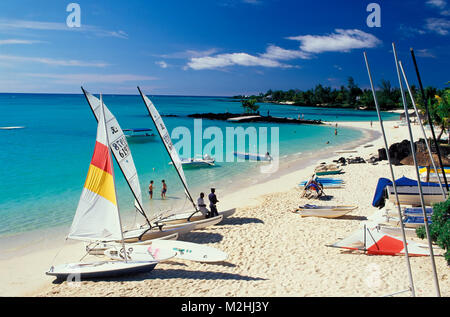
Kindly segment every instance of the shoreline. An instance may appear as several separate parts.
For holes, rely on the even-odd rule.
[[[272,187],[270,183],[274,181],[279,181],[286,178],[290,178],[297,173],[312,166],[318,160],[324,160],[333,155],[334,151],[350,147],[355,148],[361,144],[376,139],[376,133],[369,133],[370,131],[364,130],[362,137],[354,142],[350,145],[342,145],[332,146],[332,151],[330,154],[330,148],[324,149],[315,154],[294,158],[285,163],[280,163],[280,169],[273,174],[268,174],[264,177],[260,177],[255,183],[249,183],[237,190],[231,190],[220,197],[221,202],[219,206],[223,211],[229,208],[244,208],[256,205],[265,194],[282,191],[278,186]],[[42,268],[48,269],[51,266],[50,261],[63,248],[71,249],[62,257],[68,261],[73,261],[75,258],[72,253],[80,253],[80,257],[83,255],[79,251],[84,249],[83,244],[76,242],[69,242],[72,247],[67,247],[64,242],[66,225],[61,227],[44,229],[45,234],[51,233],[42,237],[43,243],[35,242],[30,242],[25,237],[21,254],[5,259],[0,259],[0,267],[5,272],[8,266],[10,272],[15,271],[15,263],[31,263],[36,262],[40,263]],[[30,289],[11,289],[11,285],[17,277],[11,276],[0,283],[5,290],[0,289],[0,296],[33,296],[48,288],[51,283],[52,278],[44,275],[44,271],[37,270],[26,278],[31,282]],[[238,199],[246,192],[247,200],[244,206],[236,206],[235,202],[240,200]],[[339,126],[356,129],[350,121],[347,125],[343,122],[339,122]],[[43,232],[38,230],[28,236],[37,236]],[[21,246],[15,246],[7,250],[21,249]],[[285,190],[293,186],[288,184]],[[60,259],[57,263],[62,263],[64,259]],[[46,250],[36,250],[36,248],[41,248]],[[35,274],[43,276],[31,276]],[[178,239],[183,240],[182,236]],[[45,262],[49,263],[44,266]],[[277,188],[274,192],[273,188]],[[14,235],[11,239],[15,239]]]
[[[377,210],[370,205],[377,178],[386,175],[387,169],[385,162],[375,166],[368,164],[346,165],[345,174],[340,175],[346,182],[348,189],[325,191],[333,196],[333,203],[346,204],[359,202],[359,209],[348,219],[329,220],[317,218],[303,218],[288,211],[303,202],[311,202],[299,198],[298,182],[310,177],[314,167],[319,162],[355,155],[365,157],[381,147],[382,138],[375,123],[372,129],[368,128],[368,122],[339,122],[340,126],[365,130],[363,137],[351,144],[341,145],[340,148],[358,150],[353,154],[336,154],[337,148],[332,151],[326,149],[319,155],[310,157],[307,161],[299,159],[289,163],[274,175],[257,183],[220,197],[219,209],[237,208],[236,214],[219,225],[182,235],[179,240],[208,244],[228,253],[227,263],[214,265],[175,260],[168,263],[160,263],[148,276],[135,279],[114,279],[109,282],[82,282],[80,287],[74,287],[66,282],[59,284],[52,283],[53,279],[45,276],[37,267],[48,269],[48,263],[55,257],[56,249],[45,250],[10,261],[9,267],[0,261],[4,273],[30,269],[24,262],[34,263],[36,270],[7,286],[9,296],[312,296],[378,296],[406,288],[407,280],[403,257],[373,257],[343,253],[339,250],[324,246],[344,237],[360,226],[360,220],[370,215]],[[423,271],[417,279],[417,295],[428,296],[431,286],[429,262],[427,258],[412,259],[413,269]],[[366,272],[358,267],[370,268],[372,264],[379,268],[384,281],[379,288],[367,288]],[[80,243],[65,247],[67,254],[58,256],[57,264],[74,260],[76,252],[82,255]],[[445,266],[442,258],[436,258],[442,278],[446,278]],[[404,131],[388,143],[397,142],[407,135]],[[395,168],[408,176],[408,165]],[[450,290],[441,284],[443,296],[449,296]],[[396,122],[386,123],[391,131]],[[171,289],[167,288],[167,279],[171,281]],[[365,147],[370,142],[373,147]]]

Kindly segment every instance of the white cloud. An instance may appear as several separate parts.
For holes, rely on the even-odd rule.
[[[290,37],[288,39],[300,41],[300,49],[305,52],[310,53],[335,52],[348,52],[353,49],[372,48],[377,46],[382,43],[379,39],[372,35],[356,29],[350,30],[336,29],[335,33],[323,36],[315,35],[309,35]]]
[[[330,51],[348,52],[353,49],[362,48],[371,48],[381,44],[381,41],[374,36],[359,30],[345,30],[337,29],[335,34],[324,36],[317,36],[309,35],[293,37],[287,39],[301,41],[300,50],[295,50],[285,49],[275,45],[269,45],[264,53],[256,55],[252,55],[244,52],[223,54],[213,55],[215,56],[191,57],[189,62],[183,69],[191,68],[195,70],[210,69],[219,69],[234,65],[245,66],[257,66],[275,68],[292,68],[296,66],[279,62],[284,61],[298,59],[312,59],[314,53],[320,53]]]
[[[180,52],[176,52],[167,54],[157,55],[158,57],[172,59],[187,59],[197,57],[202,57],[209,56],[218,52],[218,50],[214,48],[210,48],[212,49],[204,50],[205,51],[197,50],[188,50]]]
[[[20,63],[27,62],[37,63],[55,66],[61,66],[84,67],[105,67],[109,64],[102,62],[87,62],[76,60],[65,60],[49,58],[41,57],[26,57],[22,56],[4,55],[0,55],[0,61],[11,62],[16,62]]]
[[[28,20],[18,20],[0,19],[0,29],[3,32],[10,30],[19,29],[40,30],[57,31],[63,31],[82,32],[91,33],[97,36],[104,37],[113,37],[125,39],[128,39],[128,34],[121,30],[117,31],[113,31],[105,30],[99,27],[95,26],[82,24],[80,28],[76,27],[70,28],[65,23],[53,22],[30,21]]]
[[[28,44],[26,45],[37,43],[42,43],[42,41],[27,40],[15,39],[7,39],[3,40],[0,40],[0,45],[7,45],[24,44]]]
[[[416,55],[420,57],[427,58],[436,58],[436,56],[428,49],[420,49],[416,51]]]
[[[80,74],[70,74],[32,73],[23,74],[28,77],[41,78],[53,79],[57,82],[61,84],[74,84],[99,83],[106,83],[115,84],[127,82],[137,82],[144,81],[155,80],[158,78],[154,77],[146,76],[130,74],[94,74],[90,73]]]
[[[441,9],[445,8],[447,4],[446,1],[442,0],[428,0],[426,3],[427,5]]]
[[[284,49],[280,47],[273,45],[271,45],[267,48],[265,53],[260,56],[262,57],[277,60],[290,60],[299,58],[302,59],[310,59],[311,55],[307,53],[303,52],[299,50],[292,50]]]
[[[162,68],[167,68],[168,66],[168,64],[164,61],[158,61],[154,63],[158,65]]]
[[[426,30],[425,32],[424,30],[409,26],[404,26],[406,25],[401,24],[398,29],[402,34],[403,35],[407,37],[413,37],[417,34],[424,35],[422,34],[426,34]]]
[[[441,35],[446,35],[449,33],[450,27],[450,20],[449,20],[442,18],[430,18],[426,20],[426,23],[425,28],[432,32],[434,32]]]
[[[245,53],[231,53],[229,54],[221,54],[214,56],[209,56],[197,58],[192,58],[187,66],[195,70],[208,69],[214,69],[221,68],[229,66],[237,65],[244,66],[251,66],[274,67],[289,68],[293,66],[283,64],[275,60],[270,59],[262,57],[255,56]]]

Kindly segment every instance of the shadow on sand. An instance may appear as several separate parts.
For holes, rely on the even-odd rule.
[[[217,243],[223,240],[223,236],[222,235],[217,233],[206,232],[192,231],[194,232],[183,233],[185,234],[180,234],[179,239],[180,240],[188,242],[199,243],[199,244],[204,243]]]
[[[341,220],[355,220],[364,221],[368,219],[364,216],[355,216],[349,215],[345,215],[343,216],[342,216],[338,218],[334,218],[334,219]]]
[[[239,217],[231,217],[223,220],[220,224],[221,225],[241,225],[253,223],[259,223],[264,224],[264,221],[261,220],[257,218]]]
[[[205,271],[195,271],[180,269],[155,269],[149,272],[119,277],[103,278],[93,278],[84,280],[84,281],[99,282],[133,282],[156,279],[166,280],[182,278],[184,279],[203,280],[230,280],[253,281],[258,281],[267,280],[264,278],[247,276],[233,273]],[[52,282],[55,285],[59,285],[66,281],[65,279],[62,280],[56,279]]]

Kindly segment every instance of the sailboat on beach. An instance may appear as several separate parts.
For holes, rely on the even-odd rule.
[[[151,224],[143,206],[142,194],[138,176],[127,140],[117,120],[104,103],[81,87],[88,103],[95,117],[98,122],[102,107],[104,109],[105,115],[105,123],[107,127],[107,131],[110,141],[110,149],[120,168],[135,199],[135,204],[136,212],[145,218],[146,224],[133,229],[127,230],[123,233],[126,243],[133,243],[138,242],[146,244],[146,241],[154,239],[175,239],[180,234],[186,233],[194,229],[194,226],[182,225],[160,226]],[[99,245],[95,247],[98,249]]]
[[[103,101],[98,99],[83,89],[83,91],[93,112],[98,120],[100,120],[101,109],[105,114],[105,122],[110,138],[110,149],[115,157],[132,192],[135,198],[135,209],[146,219],[147,223],[135,229],[124,231],[125,244],[114,241],[106,241],[96,242],[93,246],[89,245],[86,248],[90,254],[97,255],[105,255],[110,258],[115,259],[121,259],[125,257],[130,260],[144,259],[148,259],[149,255],[154,253],[176,251],[176,257],[181,259],[204,262],[217,262],[224,261],[227,257],[226,253],[211,247],[204,246],[199,244],[181,241],[172,241],[177,239],[179,234],[186,233],[201,226],[205,226],[206,221],[198,221],[194,223],[180,223],[158,224],[151,223],[147,216],[143,207],[141,190],[137,172],[133,160],[131,152],[121,128],[116,119],[104,104]]]
[[[101,101],[96,141],[93,155],[79,203],[67,239],[78,240],[89,242],[95,242],[108,240],[121,242],[125,251],[125,240],[117,200],[113,163],[110,150],[110,141],[108,136],[103,104]],[[82,278],[94,278],[120,275],[125,274],[151,271],[160,261],[172,258],[177,254],[174,250],[164,249],[156,255],[149,252],[145,260],[135,261],[129,261],[126,257],[118,261],[99,261],[87,263],[81,262],[52,266],[45,274],[61,278],[66,278],[72,276],[78,276]]]
[[[219,212],[219,215],[211,218],[206,218],[205,215],[201,214],[194,201],[188,187],[182,166],[182,162],[173,144],[168,131],[159,113],[149,98],[142,93],[141,89],[137,87],[140,94],[155,125],[159,135],[171,159],[173,165],[184,187],[186,196],[192,204],[195,211],[167,216],[168,217],[160,217],[152,220],[158,224],[173,225],[190,223],[196,225],[195,229],[203,228],[207,226],[214,225],[222,221],[222,219],[231,216],[235,211],[235,209],[230,209],[225,211]],[[198,213],[200,215],[194,215]]]

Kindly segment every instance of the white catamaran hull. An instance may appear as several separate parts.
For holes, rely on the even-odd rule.
[[[167,220],[165,219],[157,222],[157,225],[164,225],[164,228],[176,228],[180,226],[184,226],[188,224],[195,226],[193,227],[195,228],[191,230],[196,230],[205,228],[209,226],[215,225],[219,223],[223,220],[223,216],[219,214],[219,216],[208,218],[203,217],[205,216],[199,216],[202,217],[197,219],[195,218],[193,216],[189,222],[187,218],[181,219]]]
[[[141,228],[129,230],[124,232],[124,238],[126,243],[131,243],[150,240],[162,238],[176,234],[181,235],[179,234],[184,234],[196,229],[194,224],[185,223],[180,225],[176,226],[171,225],[171,226],[164,224],[160,230],[158,227],[156,227],[149,229],[148,225],[145,225]]]
[[[417,186],[397,186],[398,195],[400,204],[417,206],[421,205],[419,190]],[[443,197],[441,187],[435,187],[423,186],[422,188],[425,205],[430,206],[433,204],[445,201],[447,199]],[[397,203],[394,191],[393,186],[386,186],[389,194],[389,200],[395,204]],[[447,196],[449,195],[446,189],[444,189]]]
[[[163,223],[163,222],[175,220],[183,220],[189,218],[194,212],[193,210],[192,212],[182,213],[169,216],[159,220],[159,221]],[[224,211],[219,211],[218,214],[223,216],[224,219],[231,216],[235,213],[236,209],[234,207],[233,209],[229,209]],[[206,218],[198,212],[193,216],[192,216],[190,220],[193,221],[204,219]]]
[[[295,212],[304,217],[313,217],[332,218],[336,218],[341,217],[345,215],[358,208],[359,207],[353,206],[319,206],[312,208],[300,208]]]
[[[48,275],[57,277],[59,279],[67,279],[74,280],[95,278],[112,277],[130,274],[134,274],[152,271],[159,261],[131,261],[127,262],[119,261],[98,261],[100,262],[86,263],[72,263],[53,266],[45,273]]]
[[[95,245],[91,246],[91,244],[86,245],[86,251],[91,255],[104,255],[104,251],[105,251],[113,245],[119,244],[122,245],[122,243],[120,242],[104,242],[100,243],[96,243]],[[134,246],[141,245],[148,245],[152,244],[153,241],[162,240],[177,240],[178,238],[178,233],[175,233],[170,235],[164,236],[160,238],[150,240],[146,240],[137,242],[130,243]]]
[[[227,254],[217,249],[199,244],[181,241],[154,240],[150,245],[138,245],[140,246],[130,245],[126,246],[128,256],[131,261],[143,261],[151,259],[154,256],[165,250],[169,250],[171,252],[176,252],[175,257],[181,259],[200,262],[221,262],[226,260]],[[118,244],[105,251],[105,255],[113,259],[121,259],[118,252],[123,248]]]

